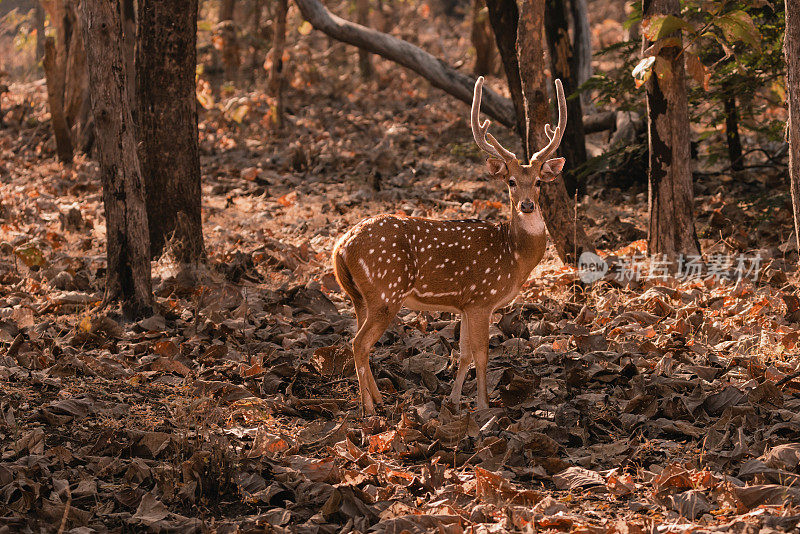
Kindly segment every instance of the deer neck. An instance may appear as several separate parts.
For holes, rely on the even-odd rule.
[[[521,214],[512,206],[509,228],[509,242],[510,248],[521,267],[528,274],[532,271],[543,255],[546,245],[546,230],[543,218],[538,208],[530,214]]]

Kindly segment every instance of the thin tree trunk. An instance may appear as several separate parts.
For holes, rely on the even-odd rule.
[[[61,83],[60,96],[65,122],[70,133],[70,141],[73,146],[83,147],[87,144],[86,139],[91,136],[90,117],[90,107],[86,100],[88,95],[88,78],[81,23],[81,18],[78,13],[78,3],[73,0],[55,0],[41,3],[50,17],[50,22],[55,31],[55,56],[53,60],[54,71]]]
[[[146,191],[151,258],[162,254],[167,240],[174,238],[172,252],[178,261],[187,262],[196,261],[204,257],[201,212],[201,197],[195,79],[198,0],[138,0],[138,22],[139,26],[136,58],[139,136],[139,155]]]
[[[274,123],[277,128],[283,128],[285,74],[284,70],[283,57],[285,42],[286,27],[288,8],[288,0],[277,0],[275,19],[275,28],[273,45],[271,51],[271,66],[268,81],[268,89],[276,101],[273,116]]]
[[[695,229],[693,209],[693,188],[690,164],[690,145],[688,108],[683,58],[678,57],[679,47],[665,47],[659,52],[656,67],[660,64],[666,67],[663,71],[653,73],[646,83],[649,150],[649,211],[648,250],[651,255],[665,256],[671,262],[679,261],[679,255],[695,255],[701,252]],[[663,15],[680,16],[680,0],[643,0],[643,10],[644,16]],[[643,49],[651,44],[643,37]],[[680,40],[680,33],[670,35]]]
[[[239,47],[236,32],[236,27],[233,19],[235,4],[235,0],[222,0],[220,5],[218,30],[222,43],[222,60],[225,71],[225,77],[226,81],[234,82],[237,80],[240,66]]]
[[[544,51],[542,45],[542,35],[544,12],[544,0],[529,0],[522,3],[517,39],[522,87],[526,105],[526,143],[529,154],[548,144],[543,127],[550,121],[550,109],[545,88],[546,82],[544,71]],[[574,213],[574,206],[567,193],[563,180],[560,176],[556,181],[542,184],[541,188],[540,205],[545,222],[560,259],[566,264],[575,264],[583,251],[595,251],[582,226],[576,224]]]
[[[577,85],[573,74],[574,64],[573,52],[568,30],[568,23],[565,0],[546,0],[545,28],[550,54],[550,63],[552,78],[561,78],[564,88],[565,94],[569,97],[576,91]],[[585,192],[585,180],[579,180],[577,169],[586,162],[587,156],[582,122],[583,118],[581,102],[580,98],[568,98],[567,102],[568,118],[566,129],[558,153],[566,159],[564,174],[564,180],[567,191],[571,197],[577,191],[582,196]]]
[[[475,52],[475,60],[473,68],[473,72],[475,76],[487,75],[494,72],[494,50],[492,44],[492,35],[491,28],[488,22],[488,10],[485,0],[474,0],[472,7],[471,39]]]
[[[117,3],[109,0],[82,0],[83,30],[88,60],[92,107],[97,131],[98,151],[106,221],[107,247],[107,261],[105,303],[121,299],[126,316],[139,317],[152,313],[151,273],[144,189],[137,156],[133,122],[126,92],[125,67],[121,46],[122,32]]]
[[[735,98],[733,95],[724,98],[724,104],[726,131],[726,138],[729,158],[731,163],[731,169],[735,171],[740,171],[744,169],[742,147],[738,127],[738,112]]]
[[[252,25],[252,36],[253,48],[251,58],[251,64],[250,68],[251,76],[251,81],[255,83],[258,73],[263,62],[259,60],[260,50],[261,52],[262,34],[261,18],[262,16],[262,0],[253,0]]]
[[[795,226],[795,234],[800,251],[800,5],[796,2],[786,2],[786,24],[784,50],[787,68],[787,82],[789,109],[788,137],[789,145],[789,169]]]
[[[579,87],[589,79],[592,75],[592,55],[591,32],[588,16],[588,9],[587,0],[570,0],[570,7],[573,23],[573,51],[574,55],[573,68],[573,77],[576,81],[576,86]],[[589,93],[581,93],[581,103],[585,109],[591,106]]]
[[[489,18],[503,65],[514,109],[515,116],[513,125],[517,133],[523,140],[526,136],[525,103],[520,76],[520,67],[517,52],[517,30],[519,18],[519,11],[515,0],[486,0]],[[523,158],[527,160],[530,155],[523,141]]]
[[[45,34],[45,12],[40,2],[37,0],[34,7],[34,19],[36,31],[36,58],[37,62],[41,62],[44,57],[44,45],[46,37]]]
[[[51,116],[51,121],[54,133],[57,157],[61,162],[71,162],[73,157],[73,149],[68,126],[65,119],[64,111],[62,74],[57,65],[57,56],[55,40],[51,36],[45,40],[43,66],[45,71],[48,100]]]
[[[365,50],[359,47],[358,51],[360,72],[363,79],[371,79],[375,73],[370,54]],[[369,25],[368,21],[369,17],[370,5],[369,0],[356,0],[357,20],[358,23],[365,27]]]

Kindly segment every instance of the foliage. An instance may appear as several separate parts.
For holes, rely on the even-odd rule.
[[[613,44],[597,53],[597,57],[618,57],[618,68],[609,72],[596,74],[580,89],[594,93],[596,102],[622,110],[643,111],[644,102],[639,88],[654,71],[659,75],[668,74],[668,64],[655,56],[664,47],[679,47],[685,62],[688,78],[696,82],[689,87],[691,121],[707,132],[701,136],[701,141],[709,137],[725,123],[724,101],[733,99],[737,102],[740,127],[771,141],[781,140],[783,133],[783,121],[767,113],[769,107],[780,106],[785,98],[784,76],[785,70],[782,47],[784,26],[784,2],[747,2],[739,0],[692,1],[683,2],[681,16],[661,15],[642,18],[641,2],[634,2],[627,26],[641,25],[643,36],[653,43],[641,54],[641,42],[629,40]],[[706,151],[709,163],[713,163],[723,151],[721,144],[709,144]],[[676,38],[676,32],[681,32],[683,40]]]

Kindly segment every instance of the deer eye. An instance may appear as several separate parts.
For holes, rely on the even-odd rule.
[[[514,187],[516,187],[517,183],[515,179],[513,178],[509,178],[508,183],[509,186],[513,188]]]

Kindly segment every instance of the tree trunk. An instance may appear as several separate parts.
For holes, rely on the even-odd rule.
[[[472,73],[476,76],[487,75],[494,72],[494,54],[491,28],[488,22],[488,11],[485,0],[474,0],[472,10],[471,38],[473,46],[475,49],[475,61]]]
[[[786,2],[786,23],[784,51],[786,57],[789,110],[788,138],[789,142],[789,171],[794,214],[795,232],[799,251],[800,249],[800,5],[796,2]]]
[[[250,69],[251,77],[251,81],[255,83],[263,62],[260,57],[262,38],[262,28],[261,21],[263,4],[262,6],[262,0],[253,0],[252,23],[252,40],[253,44]]]
[[[520,67],[517,52],[517,30],[519,18],[519,11],[515,0],[486,0],[489,18],[503,65],[514,109],[514,121],[513,126],[520,137],[524,140],[526,136],[525,104],[520,76]],[[523,159],[528,159],[530,155],[523,141]]]
[[[363,79],[370,79],[375,75],[374,67],[371,60],[371,55],[365,50],[359,47],[358,51],[360,72]],[[357,22],[363,26],[368,26],[370,6],[369,0],[356,0]]]
[[[726,131],[726,138],[729,158],[731,163],[731,170],[738,171],[744,170],[742,146],[739,134],[738,125],[738,112],[735,98],[733,95],[724,98],[724,104]]]
[[[218,30],[221,43],[221,48],[222,60],[225,71],[224,73],[226,81],[235,82],[238,77],[240,62],[238,42],[236,32],[236,27],[233,18],[234,14],[235,0],[222,0],[220,4]]]
[[[36,31],[36,59],[38,63],[44,60],[44,49],[46,36],[45,35],[45,12],[40,2],[37,0],[34,7],[34,19]]]
[[[434,85],[466,103],[471,104],[475,80],[450,67],[441,60],[410,43],[370,28],[365,28],[342,19],[332,14],[317,0],[295,0],[296,4],[299,8],[304,18],[316,28],[334,39],[362,48],[412,70]],[[484,88],[482,104],[482,111],[491,118],[510,128],[516,127],[516,116],[512,103],[491,90]]]
[[[54,133],[57,157],[61,162],[71,162],[73,157],[73,148],[67,123],[64,115],[63,86],[62,74],[58,68],[56,60],[57,54],[55,40],[51,36],[45,40],[43,66],[45,71],[48,100],[51,116],[51,121]]]
[[[273,122],[277,128],[282,128],[284,120],[284,99],[285,77],[283,58],[286,30],[288,7],[288,0],[277,0],[275,19],[275,28],[273,40],[273,45],[270,53],[271,64],[268,81],[268,90],[275,99],[275,106],[273,112]]]
[[[122,46],[128,97],[129,101],[129,106],[135,121],[138,122],[138,106],[136,98],[136,81],[135,58],[136,36],[136,18],[134,0],[122,0],[122,23],[123,37]]]
[[[587,0],[570,0],[570,6],[573,23],[573,50],[574,56],[573,67],[574,65],[573,77],[576,82],[578,88],[592,76],[592,54],[591,33],[588,15],[588,9]],[[581,102],[584,110],[591,106],[590,97],[589,93],[581,93]]]
[[[548,141],[543,128],[550,120],[550,109],[547,98],[544,68],[544,51],[542,45],[542,33],[544,13],[544,0],[529,0],[522,3],[517,40],[522,87],[526,105],[526,144],[529,153],[534,153],[537,149],[545,146]],[[542,184],[541,188],[540,205],[545,222],[560,259],[566,264],[575,264],[583,251],[594,251],[594,248],[585,233],[584,229],[576,223],[573,204],[566,191],[563,179],[560,177],[554,181]]]
[[[656,70],[646,83],[649,150],[648,198],[649,206],[648,250],[651,255],[665,256],[670,262],[677,262],[679,255],[696,255],[701,252],[695,229],[693,209],[693,189],[690,159],[689,118],[683,57],[678,57],[679,47],[663,47],[659,53],[654,66]],[[643,0],[643,10],[644,16],[663,15],[680,16],[680,0]],[[651,44],[643,36],[643,49]],[[670,35],[680,41],[680,32]]]
[[[126,93],[125,68],[121,46],[122,32],[117,3],[109,0],[82,0],[83,32],[86,46],[93,113],[97,130],[98,151],[106,221],[107,249],[107,261],[105,303],[121,299],[124,313],[132,318],[152,314],[151,273],[144,188],[136,152],[135,131]]]
[[[42,4],[49,15],[51,24],[55,31],[55,53],[52,59],[55,77],[60,81],[59,96],[61,100],[64,118],[70,137],[71,145],[83,148],[87,143],[86,139],[92,136],[90,121],[90,107],[87,101],[88,93],[88,78],[85,53],[81,28],[81,18],[78,14],[76,0],[55,0]]]
[[[587,158],[583,125],[583,116],[580,98],[569,98],[578,87],[573,72],[574,68],[574,58],[568,30],[568,23],[565,0],[546,0],[545,31],[550,52],[550,63],[552,78],[561,78],[567,99],[568,121],[558,153],[566,159],[564,174],[564,181],[568,194],[572,197],[577,189],[579,195],[585,194],[585,181],[578,178],[577,169],[585,163]]]
[[[195,79],[198,0],[138,0],[138,20],[139,26],[136,58],[139,136],[139,155],[146,192],[151,257],[155,258],[163,252],[167,241],[172,239],[170,252],[181,262],[192,262],[204,258],[201,212],[201,197]],[[181,222],[182,213],[186,222]]]

